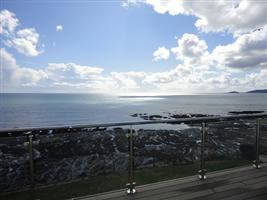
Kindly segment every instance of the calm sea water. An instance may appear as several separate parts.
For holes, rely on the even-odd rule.
[[[214,114],[226,114],[230,111],[257,110],[262,110],[267,112],[267,94],[225,94],[203,95],[190,95],[168,96],[142,97],[124,97],[93,94],[0,94],[0,128],[29,127],[36,127],[62,125],[89,124],[94,123],[120,122],[131,121],[141,121],[141,119],[129,116],[134,113],[163,114],[170,112],[173,113],[191,113]]]

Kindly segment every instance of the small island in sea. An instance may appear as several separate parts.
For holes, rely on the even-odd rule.
[[[234,93],[240,93],[237,91],[232,91],[228,93],[236,94]]]

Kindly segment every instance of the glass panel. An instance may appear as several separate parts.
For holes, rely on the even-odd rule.
[[[26,137],[20,136],[18,137],[1,137],[0,140],[0,189],[1,193],[3,193],[18,190],[27,189],[30,183],[29,174],[29,158],[28,147],[25,142],[26,142]]]
[[[135,173],[136,181],[138,185],[146,184],[154,182],[192,175],[196,175],[199,169],[199,157],[198,144],[200,133],[200,126],[191,126],[183,124],[156,124],[154,125],[142,125],[134,126],[136,133],[134,144],[135,148]]]
[[[79,129],[73,130],[50,131],[45,133],[39,134],[39,144],[35,146],[35,151],[37,156],[35,156],[35,179],[37,188],[35,198],[42,199],[64,199],[83,196],[112,190],[124,188],[127,182],[128,154],[128,143],[126,135],[129,129],[114,127],[108,128]],[[44,188],[39,186],[49,186]]]
[[[256,128],[255,125],[255,120],[237,120],[233,121],[228,121],[208,123],[207,125],[206,148],[206,164],[208,171],[213,171],[218,170],[245,165],[251,164],[255,158],[255,132]]]
[[[267,163],[267,119],[263,119],[262,121],[261,119],[260,128],[260,160],[265,163]]]

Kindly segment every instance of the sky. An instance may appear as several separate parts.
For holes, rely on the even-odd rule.
[[[1,0],[0,9],[0,65],[0,92],[83,93],[101,93],[131,95],[138,94],[185,94],[243,91],[267,88],[267,1],[261,0],[164,0],[59,0]]]

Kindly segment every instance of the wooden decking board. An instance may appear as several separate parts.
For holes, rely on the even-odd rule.
[[[179,186],[175,185],[173,186],[165,187],[161,189],[150,190],[148,191],[140,192],[138,189],[138,192],[134,195],[135,197],[135,199],[143,199],[153,197],[159,195],[175,192],[176,193],[180,192],[175,190],[179,189]],[[120,198],[112,198],[115,200],[120,200],[125,198],[122,197]],[[193,185],[197,185],[199,183],[195,182],[192,182]],[[182,192],[180,191],[181,194],[186,192]]]
[[[163,192],[156,195],[147,196],[143,198],[140,199],[145,200],[157,200],[168,199],[172,198],[176,196],[180,196],[184,194],[185,194],[185,193],[173,191],[172,191],[165,193]],[[134,199],[136,199],[135,197]]]
[[[247,199],[251,200],[258,199],[262,199],[267,200],[267,167],[265,164],[262,169],[257,170],[250,167],[234,169],[232,174],[228,171],[216,173],[208,174],[209,179],[202,181],[198,180],[196,176],[168,181],[161,182],[144,186],[137,186],[137,193],[133,195],[126,195],[125,191],[122,190],[86,197],[82,200],[154,200],[160,200],[167,199],[172,200],[176,199],[183,200],[191,199],[196,200],[210,200],[214,199],[219,200],[223,199],[228,200],[243,200]]]
[[[226,191],[221,192],[217,192],[213,194],[204,196],[202,197],[197,197],[192,200],[216,200],[214,199],[218,200],[233,196],[234,195],[236,195],[238,193],[242,193],[247,192],[247,189],[243,188],[234,188],[236,189],[231,189],[226,192]]]
[[[135,195],[135,199],[140,199],[157,195],[157,194],[166,193],[173,190],[177,190],[186,189],[190,190],[190,187],[199,187],[199,186],[204,188],[208,186],[214,187],[217,186],[217,183],[220,184],[218,180],[223,181],[227,180],[228,182],[232,183],[239,182],[240,176],[242,181],[251,178],[253,178],[259,176],[264,173],[261,172],[263,171],[257,170],[253,170],[251,173],[251,168],[250,166],[247,170],[235,173],[236,174],[227,174],[223,176],[217,177],[208,178],[207,180],[203,181],[198,180],[196,177],[197,176],[191,177],[190,176],[190,180],[188,182],[184,181],[182,183],[178,183],[174,182],[171,184],[162,184],[159,191],[158,188],[149,190],[147,191],[143,191],[138,188],[139,192]],[[250,171],[251,174],[247,175],[249,173],[246,171]],[[121,199],[116,197],[112,199]],[[230,180],[234,179],[233,180],[233,181]],[[191,190],[194,191],[194,189]]]
[[[239,177],[242,175],[246,175],[248,170],[252,170],[251,169],[250,165],[249,167],[240,168],[236,169],[235,168],[232,170],[235,170],[239,172],[234,174],[229,174],[231,169],[229,170],[224,170],[223,172],[223,176],[219,177],[218,178],[217,173],[212,173],[208,174],[208,177],[212,177],[204,181],[199,181],[197,177],[197,175],[179,179],[178,183],[177,180],[172,180],[160,182],[142,186],[137,186],[137,190],[140,192],[138,194],[142,193],[145,196],[146,193],[151,193],[152,190],[156,190],[152,193],[157,193],[158,189],[160,188],[162,192],[167,192],[178,187],[181,188],[179,189],[184,188],[192,186],[196,186],[202,184],[212,183],[216,180],[226,180],[230,178]],[[215,179],[213,178],[214,175],[217,177]]]
[[[217,184],[210,180],[202,181],[195,179],[195,181],[186,183],[180,183],[172,186],[161,188],[163,189],[158,190],[158,189],[146,191],[144,192],[138,192],[135,199],[139,199],[147,197],[155,196],[158,194],[167,193],[171,191],[177,192],[175,193],[177,194],[181,194],[189,192],[197,192],[203,190],[212,188],[211,187],[213,183],[214,188]],[[219,183],[218,183],[218,185],[223,185]]]
[[[267,180],[265,181],[264,181],[254,184],[249,185],[249,188],[254,189],[258,189],[266,187],[267,190]]]
[[[179,199],[188,200],[193,199],[197,197],[200,197],[205,196],[211,194],[213,194],[213,191],[211,189],[207,189],[207,190],[200,191],[192,193],[188,193],[183,195],[179,195],[173,196],[170,198],[164,198],[159,200],[163,200],[166,199],[173,200]]]
[[[256,198],[260,196],[265,195],[267,194],[267,190],[266,189],[250,190],[248,188],[247,192],[246,192],[239,194],[234,195],[230,197],[224,198],[222,199],[227,200],[247,200],[253,198],[255,199]]]
[[[246,199],[249,200],[267,200],[267,195],[262,195],[264,196],[257,196],[252,198]]]
[[[245,185],[242,183],[231,183],[233,184],[229,184],[222,186],[214,188],[214,191],[217,192],[221,192],[226,191],[231,189],[240,188],[244,188]]]
[[[227,184],[227,180],[223,180],[221,181],[212,182],[208,183],[202,182],[202,184],[197,184],[199,185],[189,187],[179,188],[180,191],[188,192],[192,192],[202,190],[208,189],[216,187],[223,186],[226,184]]]
[[[136,199],[138,199],[141,197],[143,197],[157,194],[158,193],[166,192],[174,190],[187,191],[196,191],[200,189],[198,188],[206,188],[211,187],[213,188],[219,185],[223,185],[227,183],[225,182],[229,182],[231,176],[224,176],[220,178],[219,181],[215,178],[208,178],[208,179],[203,181],[199,180],[196,178],[193,180],[189,182],[179,183],[174,184],[176,185],[168,186],[163,186],[160,190],[156,189],[147,191],[142,191],[142,193],[138,193],[136,196]],[[244,172],[238,175],[239,176],[244,175],[248,173],[246,172]]]
[[[211,194],[213,193],[213,191],[209,189],[204,190],[195,192],[180,192],[178,191],[174,192],[162,193],[157,195],[149,196],[142,198],[142,200],[161,200],[170,199],[168,200],[177,199],[184,199],[182,200],[192,199],[196,197],[199,197]],[[136,198],[134,197],[132,198],[121,198],[121,200],[136,200]]]
[[[235,182],[246,181],[244,180],[252,179],[256,177],[261,177],[262,175],[266,175],[267,173],[267,171],[259,169],[250,169],[249,171],[239,172],[241,173],[236,173],[231,175],[231,174],[227,176],[223,176],[217,177],[214,178],[215,181],[222,180],[229,180],[227,181],[233,183]]]
[[[206,181],[201,181],[196,178],[195,177],[194,181],[191,181],[187,183],[179,183],[171,186],[160,188],[160,191],[159,189],[155,189],[141,192],[138,190],[138,192],[134,195],[135,197],[135,199],[139,199],[146,198],[158,195],[158,194],[167,193],[171,191],[177,192],[175,193],[178,194],[183,194],[187,192],[182,190],[191,187],[195,187],[205,185],[207,184]],[[120,198],[113,198],[117,200],[122,199]],[[210,180],[206,180],[209,181],[210,183]],[[191,190],[190,192],[192,192]]]
[[[253,178],[255,179],[249,179],[251,180],[242,181],[247,185],[249,185],[257,183],[264,181],[266,181],[267,179],[267,174],[257,177]]]
[[[150,191],[144,195],[144,193],[140,193],[138,192],[134,197],[130,196],[125,197],[123,196],[119,198],[112,198],[117,200],[130,199],[136,199],[134,200],[141,199],[152,199],[156,200],[180,197],[181,196],[184,200],[185,196],[187,199],[193,195],[193,197],[198,196],[204,191],[206,192],[209,190],[208,194],[210,194],[214,192],[209,188],[214,188],[214,190],[223,191],[229,190],[235,188],[239,188],[241,184],[242,187],[244,185],[240,183],[229,184],[227,185],[226,182],[225,182],[218,184],[216,182],[207,184],[203,184],[206,182],[200,181],[194,183],[193,182],[189,184],[197,185],[190,188],[186,187],[189,185],[183,186],[183,188],[179,187],[179,185],[169,188],[168,189],[170,190],[166,191],[162,190]],[[220,185],[220,187],[216,187],[216,186]],[[226,185],[222,185],[225,184],[226,184]]]
[[[226,191],[224,190],[231,188],[236,188],[236,182],[234,186],[232,185],[225,185],[227,181],[219,182],[204,183],[206,182],[197,180],[196,182],[191,182],[187,184],[183,185],[179,184],[168,188],[164,188],[163,190],[156,190],[148,191],[144,193],[140,193],[138,192],[135,196],[134,200],[141,199],[155,199],[153,200],[162,199],[172,198],[180,196],[182,196],[184,199],[186,194],[190,196],[193,194],[195,195],[201,193],[202,191],[206,191],[209,190],[209,195],[212,191],[211,189],[215,188],[218,186],[224,187],[228,186],[227,187],[226,189],[221,188],[220,190]],[[125,199],[123,197],[118,199],[114,198],[117,200]],[[237,183],[239,184],[238,186],[242,183]]]
[[[229,179],[229,182],[245,182],[256,179],[260,178],[267,175],[267,171],[258,170],[254,170],[258,172],[256,172],[252,174],[246,174],[242,176],[231,179]]]
[[[162,192],[151,195],[143,196],[142,197],[138,196],[138,193],[134,195],[132,195],[122,196],[118,198],[114,198],[114,199],[119,200],[138,200],[136,199],[145,200],[158,200],[171,198],[175,196],[179,196],[185,194],[185,193],[173,191],[168,191],[170,192]]]

